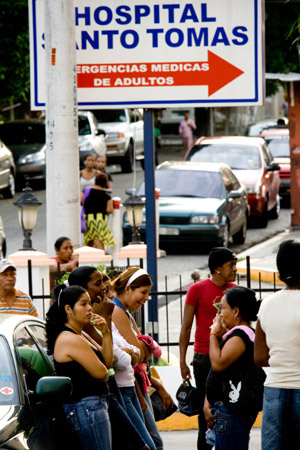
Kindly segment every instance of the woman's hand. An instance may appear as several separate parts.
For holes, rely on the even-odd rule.
[[[104,295],[102,296],[104,297],[98,296],[97,297],[99,301],[97,304],[97,305],[99,305],[98,311],[99,309],[99,314],[105,318],[111,318],[115,305],[113,301]]]
[[[217,336],[217,337],[221,338],[226,332],[227,331],[222,322],[221,316],[218,314],[214,317],[213,323],[210,328],[211,330],[211,334],[216,334]]]
[[[90,320],[91,324],[99,330],[104,335],[109,332],[109,331],[106,320],[101,316],[93,313]]]
[[[151,378],[151,383],[156,390],[163,401],[163,405],[164,409],[168,409],[171,406],[173,406],[173,400],[169,393],[166,391],[163,385],[159,379],[152,377]]]
[[[207,423],[207,427],[210,429],[214,429],[214,417],[212,413],[211,412],[211,406],[208,402],[206,398],[205,400],[203,410],[205,419]]]

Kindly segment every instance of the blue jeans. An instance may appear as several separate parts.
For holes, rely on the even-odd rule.
[[[204,354],[194,353],[192,365],[193,365],[193,369],[196,386],[202,394],[201,405],[204,405],[205,392],[206,388],[206,380],[210,370],[211,366],[210,360],[208,354]],[[202,410],[198,417],[198,427],[197,450],[208,450],[212,449],[212,445],[206,443],[206,435],[207,425],[204,414]]]
[[[248,450],[249,446],[250,431],[253,424],[253,419],[247,419],[243,420],[234,415],[222,404],[215,404],[216,409],[214,414],[215,422],[215,450]]]
[[[158,429],[155,421],[154,414],[150,397],[148,393],[143,392],[143,395],[148,407],[143,413],[147,429],[151,436],[155,444],[156,448],[156,450],[163,450],[163,442]]]
[[[150,448],[150,450],[156,450],[155,445],[146,427],[142,411],[136,392],[135,387],[119,387],[120,391],[124,400],[125,405],[127,413],[132,421],[141,437]]]
[[[266,385],[264,389],[263,408],[262,433],[262,450],[286,450],[300,450],[300,389],[290,389],[267,387]]]
[[[71,427],[73,432],[77,435],[83,450],[111,450],[111,430],[106,397],[105,395],[99,397],[95,396],[85,397],[77,402],[64,404],[63,407],[67,420]]]

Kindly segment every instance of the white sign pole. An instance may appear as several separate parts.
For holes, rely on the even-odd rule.
[[[50,257],[54,252],[54,242],[58,237],[63,235],[71,238],[75,247],[80,245],[80,232],[79,173],[78,125],[77,110],[77,88],[76,71],[74,13],[73,1],[57,0],[45,1],[45,51],[46,114],[46,135],[47,151],[46,155],[47,167],[46,177],[47,227],[47,251]]]

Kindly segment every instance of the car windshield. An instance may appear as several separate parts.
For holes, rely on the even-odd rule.
[[[117,122],[121,122],[121,123],[126,121],[126,117],[125,110],[123,109],[118,109],[116,110],[93,110],[93,112],[97,119],[98,123],[106,123]]]
[[[251,170],[261,168],[261,161],[258,147],[247,145],[242,145],[224,144],[220,145],[214,144],[211,145],[197,145],[193,147],[188,155],[187,160],[195,162],[210,162],[225,163],[234,170]]]
[[[1,354],[0,363],[0,405],[14,405],[18,404],[18,392],[12,358],[10,352],[8,345],[4,337],[0,335],[0,356]]]
[[[221,176],[218,172],[214,172],[189,170],[157,170],[155,173],[155,181],[156,185],[160,190],[160,197],[186,197],[215,198],[222,199],[225,194],[225,188]],[[143,182],[138,191],[138,195],[145,196],[145,187]]]
[[[289,137],[287,136],[277,136],[279,137],[265,138],[265,139],[268,144],[268,145],[273,157],[290,157],[290,150]]]
[[[42,123],[38,124],[30,123],[4,123],[0,125],[0,136],[3,141],[7,146],[12,145],[42,144],[46,143],[45,142],[45,125]]]

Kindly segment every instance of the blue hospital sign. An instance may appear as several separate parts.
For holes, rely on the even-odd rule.
[[[188,2],[184,0],[132,0],[125,5],[121,0],[102,1],[74,0],[74,22],[76,37],[78,104],[80,108],[117,108],[121,105],[131,107],[210,106],[262,105],[263,99],[263,55],[262,51],[263,25],[262,0],[192,0]],[[33,110],[45,107],[45,84],[44,0],[30,0],[31,84]]]

